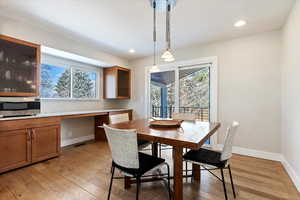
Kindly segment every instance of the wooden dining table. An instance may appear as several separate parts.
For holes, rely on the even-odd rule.
[[[116,124],[108,125],[113,128],[124,129],[137,129],[138,139],[150,141],[154,144],[152,150],[154,156],[157,156],[157,143],[169,145],[173,147],[173,159],[174,175],[173,194],[174,200],[183,200],[183,148],[186,148],[196,150],[198,149],[220,128],[221,124],[217,122],[205,122],[194,120],[196,121],[183,121],[180,128],[150,128],[150,119],[140,119]],[[196,165],[193,165],[193,177],[195,181],[200,181],[200,166]],[[125,188],[130,186],[130,180],[125,180]]]

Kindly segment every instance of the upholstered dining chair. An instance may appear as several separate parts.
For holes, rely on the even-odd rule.
[[[183,157],[185,161],[191,162],[199,165],[204,168],[201,170],[206,170],[209,172],[219,180],[223,183],[224,194],[226,200],[228,199],[225,181],[224,176],[224,169],[228,169],[234,198],[236,198],[236,195],[233,180],[229,161],[232,156],[232,152],[233,140],[236,133],[238,126],[239,128],[239,123],[235,121],[227,128],[226,134],[225,141],[223,148],[224,149],[220,152],[208,149],[202,148],[198,150],[191,150],[184,155]],[[214,170],[220,170],[221,174],[221,178],[211,172]]]
[[[149,155],[138,151],[137,136],[136,130],[128,130],[118,129],[112,128],[104,124],[104,128],[112,155],[112,170],[108,196],[108,200],[110,199],[111,191],[114,178],[120,178],[118,177],[114,177],[115,168],[119,169],[124,175],[132,177],[136,179],[137,190],[136,191],[136,199],[138,200],[139,196],[139,190],[141,182],[141,178],[148,172],[152,170],[157,169],[165,165],[167,168],[167,175],[169,196],[171,200],[170,181],[170,170],[169,166],[164,159]],[[165,175],[162,174],[157,174],[161,177]],[[147,175],[148,177],[152,175]]]
[[[110,124],[114,124],[119,123],[131,121],[129,119],[129,114],[127,113],[120,113],[122,114],[109,115],[109,122]],[[138,144],[139,150],[143,150],[144,149],[151,144],[151,142],[144,140],[138,140]]]

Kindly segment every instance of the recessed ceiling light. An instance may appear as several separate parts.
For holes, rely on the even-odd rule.
[[[247,22],[243,20],[241,20],[237,21],[234,25],[236,27],[241,27],[246,25],[247,23]]]
[[[129,52],[131,53],[135,53],[135,49],[130,49]]]

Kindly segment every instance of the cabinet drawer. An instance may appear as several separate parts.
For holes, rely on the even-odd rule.
[[[60,118],[54,117],[47,117],[43,118],[38,118],[26,119],[12,120],[4,121],[0,121],[0,133],[4,131],[10,131],[20,129],[24,129],[40,127],[48,126],[53,125],[59,125],[60,123]]]

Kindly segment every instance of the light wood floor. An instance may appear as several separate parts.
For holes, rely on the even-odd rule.
[[[99,200],[106,199],[110,174],[110,166],[111,160],[107,144],[98,142],[64,150],[61,157],[0,175],[0,200]],[[300,199],[297,191],[280,163],[276,162],[242,156],[234,155],[231,164],[239,200],[247,199],[256,200],[266,199],[271,200],[288,199],[295,200]],[[189,181],[184,183],[184,199],[219,200],[224,200],[222,184],[207,172],[202,172],[201,185],[193,184]],[[145,200],[164,199],[168,199],[166,190],[161,182],[142,184],[140,199]],[[121,180],[115,180],[113,187],[112,199],[134,199],[135,195],[135,186],[128,190],[123,190],[123,185]],[[230,184],[227,184],[229,198],[233,200]],[[226,174],[227,179],[229,174]]]

